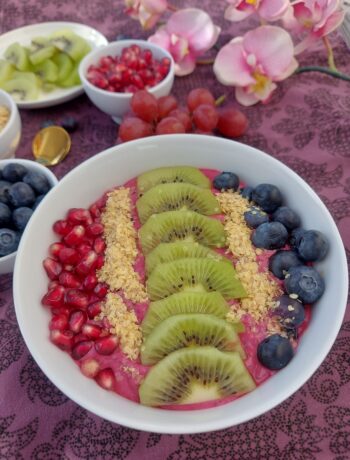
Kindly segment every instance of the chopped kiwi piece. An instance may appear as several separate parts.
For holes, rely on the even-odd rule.
[[[50,45],[49,39],[46,37],[36,37],[31,41],[31,45],[29,49],[29,57],[28,55],[30,61],[32,65],[37,65],[53,57],[57,51],[57,50],[54,46]]]
[[[157,325],[146,339],[141,349],[141,362],[145,365],[154,365],[166,356],[175,351],[181,348],[196,346],[212,346],[222,351],[238,351],[244,360],[245,355],[238,336],[234,326],[225,320],[209,314],[183,314],[169,317]]]
[[[162,243],[160,244],[148,254],[145,260],[146,271],[149,275],[158,264],[172,261],[184,258],[208,258],[223,261],[228,263],[232,263],[229,260],[213,250],[196,242],[193,243],[182,241],[170,243]]]
[[[62,87],[64,88],[68,88],[73,86],[80,85],[81,83],[78,71],[78,66],[76,65],[72,67],[74,68],[73,69],[69,75],[63,80],[58,81],[57,84]]]
[[[139,389],[140,402],[144,405],[151,406],[158,406],[174,404],[192,404],[220,399],[238,393],[245,393],[253,390],[256,386],[244,364],[238,352],[223,352],[213,347],[204,346],[202,347],[191,347],[178,350],[170,354],[152,367]]]
[[[210,180],[197,168],[189,166],[177,166],[173,167],[164,167],[152,170],[137,177],[137,187],[140,194],[143,194],[151,188],[159,184],[172,183],[189,183],[204,188],[210,188],[211,184]]]
[[[0,84],[6,81],[10,80],[15,70],[15,67],[9,62],[5,60],[1,59],[0,60]]]
[[[149,307],[141,325],[143,334],[144,337],[150,334],[153,328],[157,326],[161,322],[173,315],[197,313],[214,315],[218,318],[224,319],[230,310],[229,306],[223,297],[219,292],[206,293],[188,292],[179,292],[181,293],[176,293],[164,299],[150,303]],[[241,332],[241,330],[237,330],[236,324],[235,326],[237,332]]]
[[[69,29],[65,29],[54,32],[50,37],[50,44],[54,46],[60,50],[68,54],[74,61],[78,62],[89,52],[90,48],[86,41],[81,37],[77,35]]]
[[[61,52],[59,53],[58,53],[52,58],[53,62],[57,65],[58,69],[58,73],[57,80],[58,82],[63,81],[69,77],[73,70],[74,66],[74,61],[66,54]]]
[[[5,59],[12,64],[19,70],[23,71],[28,70],[30,66],[28,56],[28,50],[17,42],[15,42],[8,47],[5,52]]]
[[[231,299],[245,297],[246,293],[241,283],[237,277],[234,269],[232,265],[227,263],[205,258],[188,258],[186,259],[180,259],[172,262],[160,264],[152,272],[147,281],[147,290],[152,301],[162,299],[177,292],[208,292],[217,291],[221,293],[225,299]]]
[[[57,80],[58,76],[58,67],[52,60],[48,59],[43,62],[39,63],[39,64],[34,66],[34,71],[43,81],[44,82],[53,83]]]
[[[39,88],[38,84],[31,79],[25,76],[21,77],[17,76],[16,78],[10,80],[3,83],[2,88],[7,92],[17,101],[21,101],[36,100],[39,95]]]
[[[220,207],[218,202],[213,193],[209,190],[191,184],[181,183],[170,183],[166,184],[161,184],[154,187],[149,190],[137,201],[136,206],[141,223],[145,223],[152,214],[157,214],[163,212],[184,209],[192,210],[204,215],[211,215],[220,213]]]
[[[146,255],[159,244],[177,241],[198,242],[206,246],[213,247],[224,247],[226,241],[225,232],[222,223],[215,219],[201,215],[193,211],[186,211],[170,211],[152,215],[144,225],[140,228],[139,234],[143,251]]]

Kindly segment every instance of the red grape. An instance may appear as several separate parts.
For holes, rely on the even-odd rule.
[[[200,105],[203,104],[208,104],[214,106],[215,106],[215,100],[213,96],[210,91],[204,88],[198,88],[191,90],[187,97],[187,105],[191,113],[192,112]]]
[[[145,90],[141,90],[134,93],[130,104],[132,109],[135,114],[143,120],[147,122],[151,122],[156,120],[158,116],[158,106],[157,99],[151,94]]]
[[[173,110],[177,108],[177,101],[175,97],[171,95],[167,95],[169,96],[164,96],[159,98],[158,101],[158,113],[159,119],[161,119],[165,117]]]
[[[140,138],[149,136],[153,134],[152,126],[148,123],[141,119],[136,117],[129,117],[124,120],[121,124],[119,130],[119,135],[120,139],[124,142]]]
[[[169,114],[169,116],[178,118],[182,123],[184,125],[185,129],[186,132],[190,132],[192,129],[192,121],[190,116],[187,110],[182,108],[178,108],[174,110],[172,110]]]
[[[181,133],[185,133],[185,128],[184,126],[178,118],[173,117],[169,116],[170,117],[163,118],[158,124],[156,128],[156,134],[170,134]]]
[[[193,113],[193,120],[197,128],[203,131],[207,132],[213,130],[216,126],[218,122],[219,115],[215,106],[207,104],[202,104],[197,106]]]
[[[220,110],[219,113],[219,119],[217,127],[220,133],[227,137],[232,138],[236,138],[244,134],[248,126],[248,122],[247,118],[243,113],[236,109],[232,107],[228,107]]]

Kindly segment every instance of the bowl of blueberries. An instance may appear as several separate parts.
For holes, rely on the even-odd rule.
[[[52,187],[58,183],[56,176],[49,170],[45,167],[33,161],[22,159],[9,159],[0,161],[0,274],[8,273],[13,271],[18,246],[22,235],[28,222],[35,210]]]

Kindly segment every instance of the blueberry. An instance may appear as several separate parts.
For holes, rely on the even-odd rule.
[[[249,201],[253,200],[252,199],[252,195],[254,188],[249,186],[245,186],[247,187],[241,188],[239,192],[241,196],[245,198]]]
[[[28,206],[28,207],[32,206],[35,200],[35,194],[32,188],[27,184],[23,182],[17,182],[11,186],[8,191],[8,197],[11,205],[14,207]]]
[[[282,202],[282,196],[280,190],[275,186],[271,184],[259,184],[254,190],[252,196],[252,200],[262,208],[266,212],[270,213],[274,212],[277,208],[281,206]]]
[[[285,367],[292,359],[294,354],[292,346],[288,339],[278,334],[274,334],[266,338],[258,344],[257,355],[258,359],[261,364],[269,369],[274,370],[279,370]]]
[[[301,237],[297,246],[297,251],[299,255],[303,260],[313,262],[323,260],[327,253],[329,248],[329,244],[327,239],[321,232],[314,230],[309,230],[304,233]]]
[[[322,295],[325,289],[325,284],[323,279],[317,271],[313,267],[305,266],[299,266],[295,267],[291,267],[287,273],[284,282],[285,289],[288,294],[296,294],[303,304],[311,304],[317,301]]]
[[[270,257],[269,262],[269,269],[276,277],[280,279],[284,279],[287,271],[292,267],[303,265],[303,262],[299,258],[295,251],[287,250],[278,250],[275,254]]]
[[[36,199],[33,206],[32,207],[33,211],[37,208],[40,203],[45,196],[46,195],[38,195]]]
[[[1,230],[0,228],[0,255],[1,257],[9,254],[17,250],[18,245],[19,243],[20,237],[18,233],[10,229],[6,228],[2,228]]]
[[[15,228],[20,231],[23,231],[33,213],[33,209],[26,207],[19,207],[13,211],[12,217]]]
[[[10,182],[2,180],[0,180],[0,202],[7,204],[11,203],[10,202],[8,196],[8,191],[12,184]]]
[[[2,171],[3,175],[3,178],[8,181],[14,183],[22,180],[22,178],[27,172],[28,171],[26,167],[21,164],[15,163],[10,163],[5,166]]]
[[[0,227],[6,227],[10,225],[11,221],[11,211],[9,207],[4,203],[0,203]]]
[[[73,117],[69,116],[67,117],[66,117],[62,120],[61,125],[67,132],[73,132],[77,129],[78,125],[78,123],[76,119]]]
[[[239,185],[239,177],[235,174],[231,172],[222,172],[222,173],[215,177],[213,181],[213,183],[214,187],[218,190],[226,190],[231,189],[235,191],[238,189]]]
[[[300,217],[293,210],[286,206],[282,206],[277,209],[273,214],[272,219],[273,221],[277,221],[283,224],[287,229],[288,230],[292,230],[300,226],[301,220],[300,222]]]
[[[285,329],[291,330],[295,329],[300,326],[303,322],[305,318],[305,310],[303,305],[299,300],[293,299],[286,295],[281,295],[276,301],[278,306],[273,310],[273,314],[280,318],[280,322]]]
[[[32,187],[33,190],[38,194],[45,194],[49,191],[50,187],[50,185],[47,178],[42,174],[35,171],[29,171],[23,178],[23,182],[27,184]]]
[[[259,248],[270,249],[277,249],[282,248],[285,244],[288,238],[288,233],[285,227],[281,223],[277,222],[268,222],[260,225],[256,228],[252,235],[252,241],[255,246]]]
[[[263,211],[259,208],[255,206],[252,206],[248,211],[244,212],[244,218],[247,225],[251,228],[256,228],[263,223],[268,222],[269,220],[269,216]]]
[[[291,247],[292,248],[296,250],[302,237],[306,232],[306,230],[302,228],[297,228],[293,230],[292,231],[290,235],[289,243]]]
[[[58,125],[52,120],[46,120],[40,124],[40,128],[43,129],[49,127]]]

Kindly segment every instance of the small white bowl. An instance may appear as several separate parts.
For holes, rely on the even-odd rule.
[[[7,164],[14,163],[22,164],[24,166],[29,170],[36,171],[45,175],[49,182],[52,189],[58,182],[58,180],[54,174],[47,168],[34,161],[23,159],[8,159],[6,160],[0,160],[0,170],[2,170]],[[0,258],[0,275],[3,274],[12,272],[14,268],[17,251]],[[35,211],[33,214],[35,214],[36,210]],[[41,206],[41,204],[37,207]]]
[[[6,125],[2,131],[0,131],[0,159],[13,158],[16,150],[19,144],[21,137],[21,121],[18,109],[15,102],[9,94],[4,91],[0,89],[0,106],[4,106],[8,108],[10,112],[10,115]]]
[[[79,68],[79,74],[85,91],[90,100],[102,111],[110,115],[116,123],[120,123],[123,116],[130,110],[130,101],[132,97],[133,93],[115,93],[98,88],[89,82],[86,77],[88,69],[91,65],[97,65],[101,57],[110,55],[114,57],[120,55],[123,48],[129,47],[134,44],[138,45],[142,49],[150,49],[156,59],[169,58],[171,62],[170,68],[166,77],[159,83],[147,90],[157,98],[168,95],[172,88],[174,80],[174,62],[172,57],[167,51],[152,43],[142,40],[119,40],[121,41],[112,42],[105,46],[97,48],[89,53],[81,62]]]

